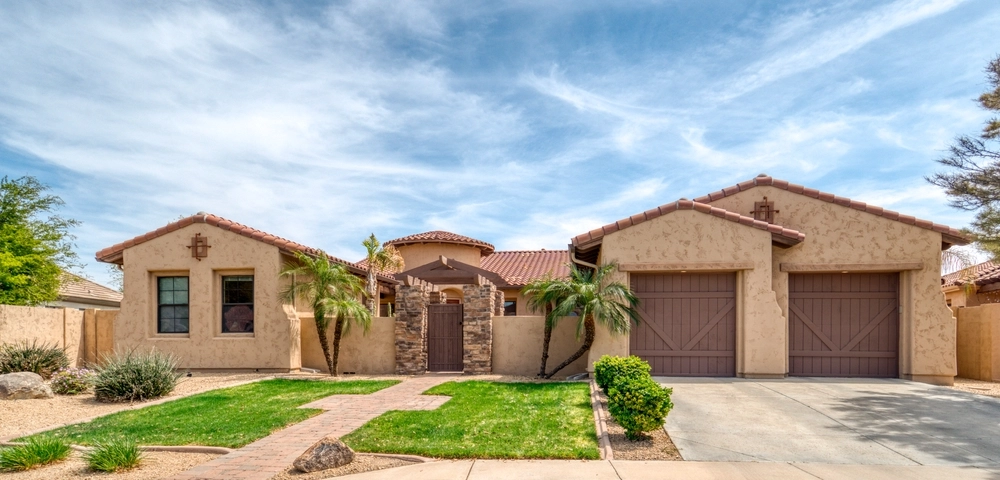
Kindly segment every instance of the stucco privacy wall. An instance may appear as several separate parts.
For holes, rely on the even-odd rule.
[[[544,333],[544,316],[506,316],[493,318],[493,373],[506,375],[535,376],[539,370]],[[558,321],[551,337],[547,365],[547,372],[568,358],[582,345],[582,338],[576,339],[577,317],[565,317]],[[587,371],[588,356],[584,355],[559,372],[559,377]]]
[[[930,382],[950,384],[956,372],[955,351],[955,324],[941,291],[940,266],[941,234],[936,232],[770,186],[762,186],[742,191],[709,203],[716,207],[743,214],[753,211],[755,202],[766,196],[780,213],[776,214],[775,223],[805,233],[806,240],[790,249],[773,248],[773,287],[783,315],[787,315],[788,301],[788,273],[780,271],[779,264],[786,263],[831,265],[830,271],[842,271],[837,265],[867,264],[872,268],[889,265],[884,271],[893,271],[891,264],[922,263],[923,269],[901,272],[900,283],[900,377]],[[788,349],[783,335],[781,348]]]
[[[696,271],[698,263],[750,263],[754,267],[737,272],[737,310],[736,371],[738,375],[752,377],[783,376],[786,372],[786,322],[772,292],[771,236],[769,232],[691,210],[679,210],[604,236],[600,262],[616,261],[620,264],[645,264],[651,268],[642,272],[678,271],[654,268],[656,264],[681,264],[690,265],[687,271]],[[598,335],[589,355],[588,365],[592,365],[602,354],[627,355],[629,350],[629,336],[613,336],[598,325]],[[615,279],[628,284],[630,275],[626,272],[615,272]]]
[[[196,223],[130,247],[124,250],[124,280],[126,295],[115,323],[115,337],[118,348],[153,348],[176,355],[182,368],[231,369],[262,369],[282,371],[299,368],[299,323],[291,308],[285,308],[278,294],[284,281],[278,279],[283,258],[278,248],[207,224]],[[156,276],[189,275],[190,334],[158,334],[156,320],[156,280]],[[254,275],[254,333],[221,333],[221,275]],[[192,257],[188,246],[197,232],[207,238],[210,246],[207,257],[200,260]]]
[[[476,267],[481,267],[481,250],[477,247],[454,244],[440,243],[426,243],[424,244],[411,244],[398,246],[397,249],[404,260],[404,269],[408,270],[428,264],[436,261],[442,256]]]
[[[65,349],[72,367],[82,366],[84,359],[84,311],[76,309],[0,305],[0,344],[27,342],[35,342]]]
[[[956,308],[957,330],[956,354],[958,375],[961,377],[987,381],[1000,381],[1000,304],[986,304],[978,307]]]
[[[362,329],[354,327],[341,341],[341,349],[338,365],[338,372],[354,372],[360,374],[395,374],[395,317],[377,317],[372,319],[371,329],[365,335]],[[302,366],[319,370],[325,373],[329,373],[316,330],[315,319],[311,314],[305,315],[300,313],[301,331]],[[332,350],[333,330],[331,327],[328,332],[328,340]]]

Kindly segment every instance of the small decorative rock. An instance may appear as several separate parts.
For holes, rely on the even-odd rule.
[[[327,436],[316,443],[308,449],[293,462],[294,467],[299,470],[307,473],[334,468],[349,464],[354,460],[355,454],[353,450],[336,437],[332,436]]]
[[[16,400],[23,399],[52,398],[54,395],[50,387],[44,383],[42,377],[37,374],[30,372],[20,372],[0,375],[0,399]]]

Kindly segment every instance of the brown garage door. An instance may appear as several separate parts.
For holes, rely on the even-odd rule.
[[[650,363],[653,375],[704,376],[735,376],[735,273],[700,273],[696,274],[631,274],[631,288],[640,300],[639,310],[642,322],[630,332],[630,351]]]
[[[804,376],[871,377],[897,377],[899,336],[898,291],[899,275],[895,273],[839,273],[835,274],[789,274],[789,340],[790,348],[789,375]]]

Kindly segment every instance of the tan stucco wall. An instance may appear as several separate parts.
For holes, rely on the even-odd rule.
[[[775,223],[805,233],[807,239],[797,246],[787,249],[773,248],[773,287],[783,314],[787,314],[788,296],[788,275],[777,268],[781,263],[842,264],[871,264],[923,262],[923,270],[901,272],[900,287],[901,314],[900,323],[900,377],[947,384],[956,373],[955,350],[955,326],[941,290],[940,269],[941,234],[936,232],[772,187],[758,187],[711,202],[714,206],[745,215],[753,209],[753,203],[766,195],[778,211]],[[787,343],[782,338],[782,348],[787,348]]]
[[[510,316],[510,317],[493,317],[493,348],[492,352],[493,370],[494,374],[533,376],[537,375],[540,364],[544,332],[544,316]],[[558,322],[552,334],[546,371],[550,371],[568,358],[581,346],[583,340],[576,338],[577,317],[565,317]],[[562,377],[586,371],[588,356],[584,355],[559,372],[556,377]]]
[[[787,355],[786,321],[776,302],[775,295],[771,288],[772,273],[770,233],[706,214],[683,209],[610,234],[604,237],[600,262],[637,263],[696,263],[700,262],[753,263],[753,268],[737,273],[737,333],[736,370],[738,375],[749,376],[785,375]],[[590,364],[603,354],[624,355],[628,353],[628,336],[614,337],[599,327],[597,339],[590,355]],[[617,272],[616,279],[628,284],[629,278],[625,272]]]
[[[84,311],[73,308],[55,308],[0,305],[0,344],[24,342],[35,342],[65,349],[72,367],[82,366],[85,347],[84,322]]]
[[[968,378],[987,381],[1000,381],[1000,304],[987,304],[977,307],[957,308],[957,332],[956,355],[958,367],[958,376]]]
[[[284,309],[279,293],[284,281],[278,279],[283,260],[278,248],[207,224],[194,224],[124,250],[124,299],[114,327],[116,348],[152,348],[177,355],[181,367],[201,369],[261,369],[285,371],[298,367],[296,348],[299,343],[296,321],[291,309]],[[156,326],[156,279],[157,275],[188,275],[190,283],[190,334],[158,334]],[[221,275],[254,274],[254,333],[221,333]],[[188,246],[196,232],[206,237],[210,246],[208,256],[200,260],[192,258]]]
[[[395,370],[395,333],[394,326],[395,318],[377,317],[372,319],[372,325],[366,336],[361,329],[353,328],[341,341],[341,350],[337,368],[339,372],[354,372],[360,374],[393,374]],[[304,315],[300,314],[301,324],[301,340],[302,366],[319,370],[325,373],[329,373],[316,330],[316,325],[312,314]],[[328,334],[328,340],[332,355],[333,341],[332,321]]]
[[[481,250],[476,247],[443,243],[425,243],[419,244],[404,245],[397,248],[404,260],[404,269],[408,270],[419,267],[438,260],[441,255],[475,267],[481,267]]]

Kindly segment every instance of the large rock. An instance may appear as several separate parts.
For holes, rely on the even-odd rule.
[[[52,398],[54,395],[50,387],[44,383],[42,377],[37,374],[30,372],[20,372],[0,375],[0,399],[16,400],[21,399]]]
[[[300,471],[309,473],[342,466],[350,463],[354,460],[355,454],[353,450],[336,437],[332,436],[327,436],[316,443],[308,449],[293,462],[294,467]]]

